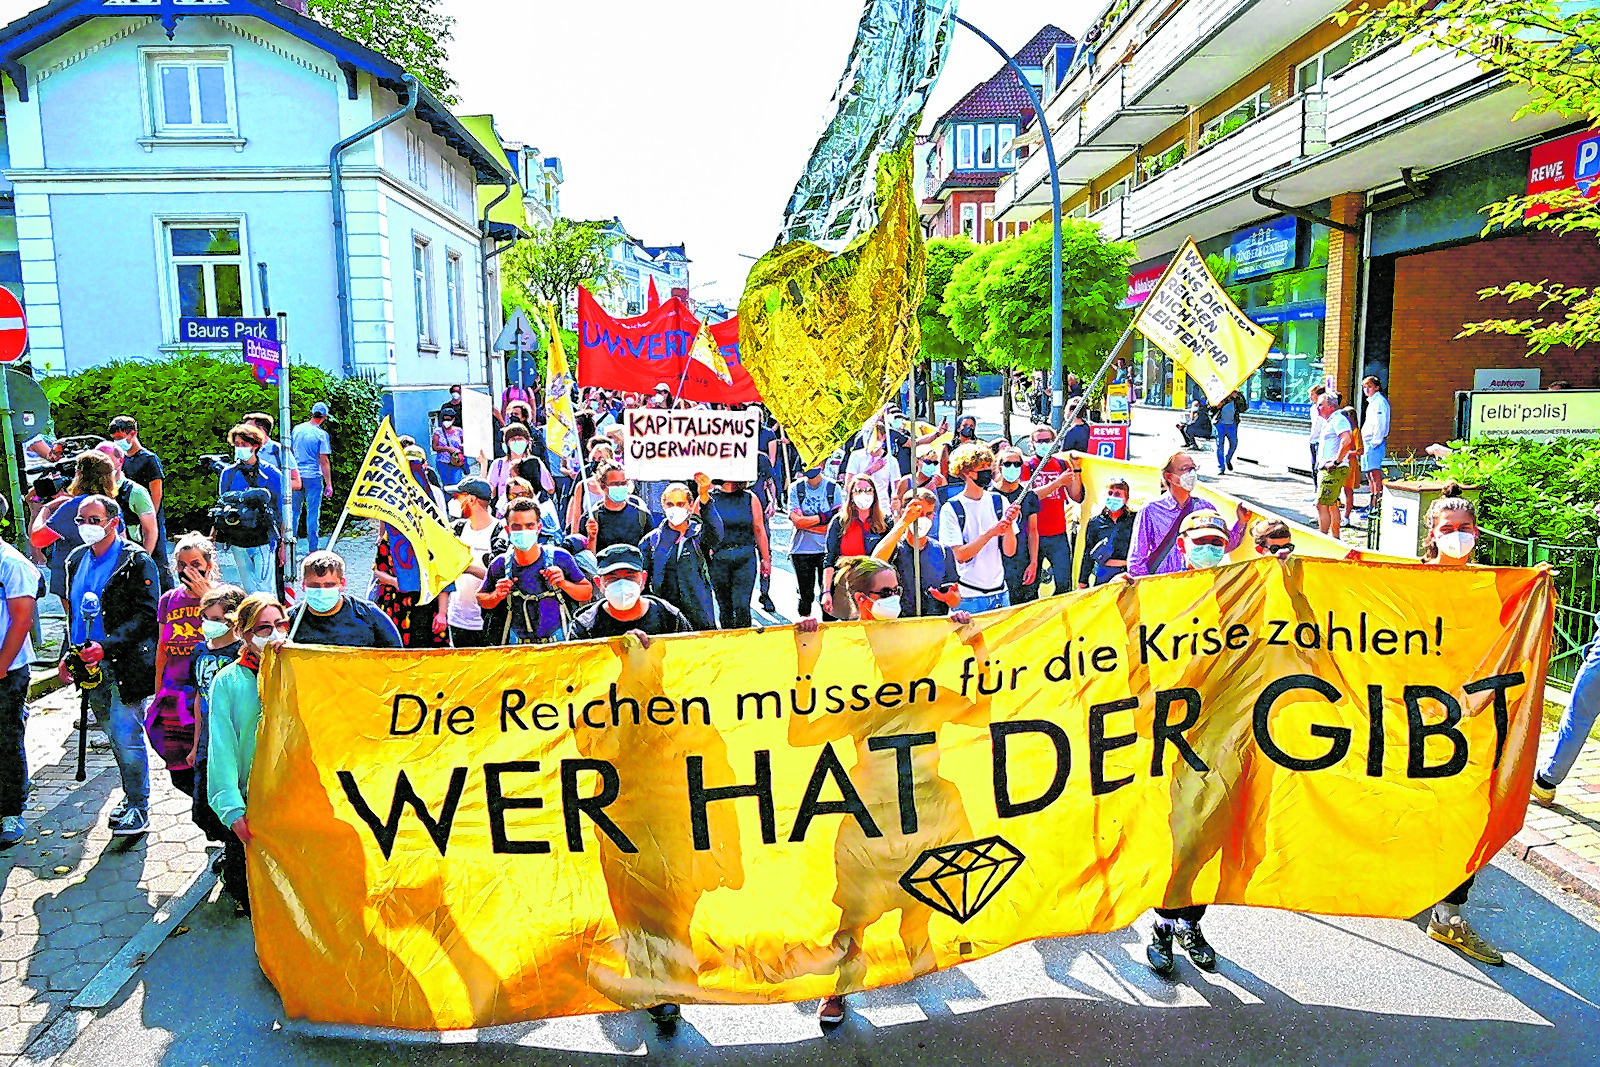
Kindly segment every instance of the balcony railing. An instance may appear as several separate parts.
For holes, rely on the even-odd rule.
[[[1142,93],[1154,81],[1182,60],[1184,55],[1195,49],[1235,15],[1239,9],[1249,7],[1256,0],[1189,0],[1147,39],[1142,47],[1135,52],[1129,66],[1129,86],[1134,94]]]
[[[1101,224],[1100,234],[1103,241],[1122,241],[1128,233],[1125,227],[1125,209],[1129,198],[1125,195],[1113,201],[1108,205],[1088,215],[1088,221]]]
[[[1092,133],[1113,120],[1124,107],[1124,85],[1126,74],[1126,66],[1117,66],[1089,96],[1083,110],[1083,129]]]
[[[1124,211],[1125,229],[1128,234],[1141,234],[1229,192],[1247,188],[1274,171],[1325,147],[1317,135],[1321,125],[1323,102],[1321,94],[1312,93],[1295,98],[1251,122],[1221,140],[1187,158],[1128,194]]]
[[[1327,139],[1331,145],[1394,118],[1418,106],[1479,81],[1492,81],[1494,76],[1482,69],[1475,58],[1459,51],[1435,46],[1416,53],[1411,43],[1399,43],[1365,58],[1327,79]]]

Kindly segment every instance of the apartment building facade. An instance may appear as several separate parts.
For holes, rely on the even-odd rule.
[[[1137,244],[1128,303],[1142,302],[1175,249],[1192,236],[1240,307],[1278,336],[1274,351],[1246,388],[1255,417],[1290,429],[1308,420],[1308,387],[1329,382],[1350,398],[1366,373],[1386,382],[1395,408],[1391,454],[1450,439],[1456,391],[1472,389],[1476,370],[1537,367],[1545,379],[1596,385],[1594,357],[1561,350],[1531,361],[1516,338],[1454,338],[1463,323],[1500,313],[1477,299],[1479,289],[1512,280],[1551,278],[1578,285],[1600,284],[1600,261],[1591,242],[1523,231],[1483,235],[1482,205],[1526,190],[1534,151],[1573,132],[1559,116],[1515,116],[1528,95],[1466,54],[1379,38],[1356,21],[1342,27],[1331,17],[1346,6],[1329,0],[1186,0],[1179,4],[1120,0],[1101,13],[1094,51],[1082,55],[1044,106],[1064,185],[1063,214],[1097,221],[1107,237]],[[997,192],[994,217],[1001,223],[1049,220],[1049,188],[1039,123],[1018,138],[1037,147]],[[1140,339],[1129,353],[1144,405],[1181,408],[1199,392],[1169,360]]]

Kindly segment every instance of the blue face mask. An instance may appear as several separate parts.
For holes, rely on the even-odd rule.
[[[630,495],[630,487],[625,484],[620,485],[607,486],[606,492],[608,499],[614,503],[621,503],[626,502]]]
[[[320,614],[325,614],[333,611],[342,596],[342,590],[337,587],[308,587],[303,590],[303,598],[309,609]]]
[[[927,477],[931,477],[939,473],[939,464],[936,462],[925,462],[921,464],[922,473]]]
[[[1021,477],[1022,469],[1021,465],[1003,465],[1000,470],[1003,480],[1010,482],[1015,482]]]
[[[1110,512],[1115,513],[1123,509],[1126,503],[1123,497],[1112,495],[1108,495],[1105,499],[1104,505],[1106,510]]]
[[[1186,550],[1186,560],[1191,567],[1197,569],[1206,569],[1218,566],[1223,560],[1227,552],[1222,546],[1198,545],[1189,545]]]
[[[539,530],[518,529],[509,531],[509,541],[513,548],[519,551],[528,551],[538,543]]]

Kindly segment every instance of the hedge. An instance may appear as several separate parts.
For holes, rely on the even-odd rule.
[[[1535,440],[1506,438],[1452,443],[1453,453],[1442,465],[1442,474],[1463,484],[1481,486],[1480,522],[1484,527],[1518,538],[1533,538],[1548,544],[1593,546],[1600,537],[1600,517],[1595,512],[1600,499],[1600,449],[1594,440]]]
[[[249,366],[237,360],[190,352],[160,362],[118,361],[68,376],[44,379],[41,384],[51,402],[56,436],[106,435],[110,419],[121,414],[133,415],[140,427],[140,441],[161,458],[166,474],[163,487],[170,535],[209,527],[206,511],[216,500],[217,476],[201,466],[199,456],[210,453],[232,454],[225,435],[245,413],[260,411],[278,415],[278,387],[259,384]],[[332,439],[332,465],[337,496],[324,504],[324,513],[336,516],[344,491],[351,483],[381,419],[382,390],[365,379],[341,379],[312,366],[293,366],[291,373],[291,415],[295,425],[307,419],[315,402],[327,401],[335,421],[326,426]],[[286,429],[279,427],[280,439],[287,439]]]

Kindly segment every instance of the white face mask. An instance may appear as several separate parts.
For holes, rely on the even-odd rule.
[[[1196,487],[1198,480],[1198,474],[1196,470],[1190,470],[1185,472],[1180,476],[1179,481],[1180,486],[1186,491],[1192,492]]]
[[[91,524],[85,524],[77,527],[80,538],[84,544],[92,547],[98,544],[108,536],[107,528]]]
[[[630,609],[636,605],[640,598],[642,590],[638,583],[630,579],[619,579],[607,585],[604,592],[607,603],[615,609],[625,611]]]
[[[928,536],[932,527],[932,519],[927,517],[921,517],[914,521],[912,527],[912,531],[915,536],[919,538],[924,538]]]
[[[463,509],[460,503],[455,500],[451,500],[447,506],[448,513],[450,517],[458,519],[463,517]]]
[[[272,646],[280,645],[286,642],[288,637],[288,633],[278,630],[274,630],[273,634],[265,639],[265,645]]]
[[[689,511],[686,507],[680,506],[669,506],[664,509],[664,513],[668,523],[673,526],[679,526],[684,524],[689,518]]]
[[[203,619],[200,625],[202,633],[207,640],[216,640],[228,634],[231,628],[227,622],[208,619]]]
[[[873,606],[873,614],[875,619],[892,620],[899,618],[902,610],[902,601],[899,595],[878,599]]]
[[[875,500],[875,494],[868,492],[858,492],[853,495],[852,499],[857,507],[862,510],[867,510],[871,508]]]
[[[1467,558],[1473,553],[1478,536],[1468,531],[1458,530],[1442,534],[1435,538],[1435,545],[1441,555],[1451,558]]]

